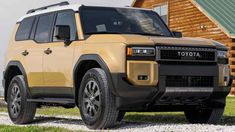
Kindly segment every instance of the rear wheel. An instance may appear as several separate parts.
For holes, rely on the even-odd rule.
[[[98,68],[93,68],[86,73],[83,78],[80,89],[79,90],[79,104],[80,108],[81,116],[83,120],[87,126],[88,127],[92,129],[101,129],[110,128],[115,126],[118,120],[119,112],[120,111],[116,110],[115,103],[115,96],[112,94],[108,85],[107,77],[105,73],[102,69]],[[123,113],[121,116],[122,116],[123,119]]]
[[[27,89],[26,84],[22,75],[18,75],[13,78],[9,86],[7,96],[8,113],[9,115],[11,120],[16,124],[26,124],[32,122],[35,115],[36,109],[36,104],[34,103],[27,102],[27,98],[29,98],[29,92]]]
[[[224,112],[224,108],[215,108],[213,109],[203,109],[199,110],[185,111],[185,115],[187,119],[190,123],[201,123],[212,124],[216,124],[220,122],[221,117],[222,117]]]

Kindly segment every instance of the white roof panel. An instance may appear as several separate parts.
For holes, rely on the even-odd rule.
[[[17,22],[20,22],[25,18],[38,15],[47,13],[57,11],[69,9],[76,11],[78,11],[80,6],[82,5],[78,4],[73,4],[71,5],[61,6],[51,7],[47,9],[44,10],[40,10],[33,13],[27,14],[18,19]]]

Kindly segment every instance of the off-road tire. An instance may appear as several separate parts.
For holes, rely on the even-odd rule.
[[[194,123],[207,124],[216,124],[220,122],[221,118],[222,117],[224,112],[224,108],[215,108],[213,109],[209,109],[197,110],[185,111],[185,116],[187,120],[191,123],[192,123],[196,124]]]
[[[94,68],[88,71],[87,71],[82,80],[81,85],[79,91],[79,104],[81,116],[84,122],[88,128],[93,129],[105,129],[114,127],[117,123],[119,112],[120,111],[116,110],[115,103],[115,96],[112,94],[108,84],[109,83],[107,79],[106,73],[102,69],[98,68]],[[90,113],[91,115],[90,117],[88,110],[86,112],[86,109],[90,109],[86,107],[88,103],[84,103],[84,100],[87,100],[86,96],[87,90],[84,88],[88,88],[90,84],[88,83],[92,82],[95,83],[92,85],[94,86],[96,82],[97,87],[96,85],[93,92],[94,93],[99,87],[100,92],[100,96],[96,97],[96,99],[100,97],[101,101],[100,106],[97,113],[92,117],[92,113]],[[91,104],[92,101],[87,101]],[[94,103],[93,106],[95,106]]]
[[[8,113],[10,118],[14,124],[27,124],[32,122],[34,118],[36,111],[36,104],[34,103],[27,102],[27,98],[30,98],[29,90],[28,89],[23,76],[21,75],[17,75],[11,80],[7,93],[7,101]],[[19,108],[18,111],[18,112],[12,112],[14,111],[13,107],[13,103],[14,101],[15,111],[17,111],[16,109]],[[16,108],[16,105],[17,106],[19,107]],[[17,94],[14,94],[15,93]],[[16,96],[13,96],[14,95]]]

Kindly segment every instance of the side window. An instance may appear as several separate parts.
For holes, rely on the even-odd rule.
[[[53,21],[54,14],[46,14],[48,15],[43,15],[39,17],[38,25],[36,31],[35,35],[35,39],[36,41],[41,43],[50,42],[50,38],[51,28]]]
[[[55,26],[56,27],[58,25],[65,25],[70,27],[70,32],[71,40],[76,40],[77,38],[76,23],[74,13],[74,11],[62,11],[64,12],[59,12],[57,15]],[[61,40],[57,40],[57,38],[55,36],[55,31],[53,34],[53,40],[54,42],[58,41],[62,41]]]
[[[153,8],[154,11],[158,13],[166,24],[168,25],[168,4],[166,3],[162,4],[161,4]]]
[[[27,18],[25,19],[21,22],[16,34],[16,38],[15,36],[16,41],[28,40],[29,39],[33,24],[34,24],[35,18],[36,17],[29,17],[31,18]]]
[[[30,36],[30,40],[34,40],[35,33],[37,28],[37,24],[39,17],[40,16],[35,16],[35,21],[32,27],[32,30]]]

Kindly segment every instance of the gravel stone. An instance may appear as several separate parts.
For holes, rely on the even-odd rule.
[[[104,130],[102,131],[113,132],[161,132],[235,132],[235,125],[227,126],[229,125],[217,125],[197,124],[164,124],[136,122],[128,122],[122,121],[119,126],[110,130]],[[31,125],[36,126],[57,127],[65,128],[71,130],[76,130],[91,131],[85,126],[80,117],[73,116],[50,116],[36,115],[36,117],[34,121]],[[0,124],[7,125],[14,125],[10,120],[7,113],[0,113]],[[19,125],[22,126],[28,126],[26,125]]]

